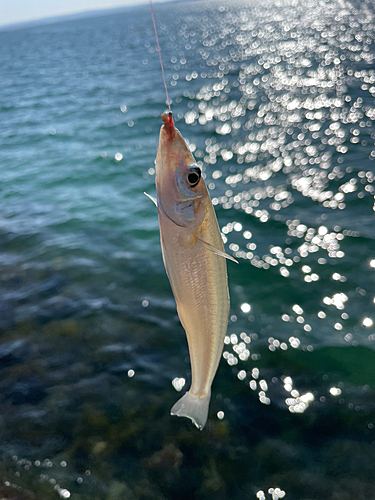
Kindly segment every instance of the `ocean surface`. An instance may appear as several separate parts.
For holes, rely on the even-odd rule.
[[[231,311],[223,355],[214,383],[207,427],[200,433],[188,420],[169,416],[170,408],[190,385],[189,354],[161,257],[156,209],[142,192],[155,195],[154,164],[162,113],[167,107],[149,6],[135,7],[94,17],[3,30],[0,39],[0,496],[16,500],[71,498],[75,500],[246,500],[375,500],[375,212],[375,10],[373,1],[325,0],[219,1],[155,4],[154,9],[175,121],[204,172],[227,249],[240,263],[228,262]]]

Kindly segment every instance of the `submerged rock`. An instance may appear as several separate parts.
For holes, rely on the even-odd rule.
[[[136,498],[132,491],[127,484],[122,482],[116,481],[112,481],[109,486],[107,495],[105,500],[136,500]]]
[[[183,454],[176,446],[172,444],[168,444],[161,450],[157,452],[153,455],[147,460],[147,467],[153,471],[157,473],[161,481],[167,483],[171,483],[176,480],[179,476],[179,471],[183,458]]]

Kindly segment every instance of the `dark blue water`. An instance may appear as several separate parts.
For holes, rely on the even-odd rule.
[[[161,259],[156,210],[142,192],[154,193],[154,161],[165,98],[149,7],[139,7],[98,17],[0,32],[0,373],[0,494],[13,500],[62,498],[107,500],[124,499],[207,499],[368,500],[374,498],[375,428],[375,285],[374,174],[375,146],[375,15],[373,2],[277,0],[261,2],[191,2],[154,6],[175,121],[204,170],[228,252],[234,254],[241,265],[228,264],[231,312],[222,361],[215,381],[207,428],[199,433],[189,421],[170,417],[170,408],[190,383],[189,360],[184,333],[176,314],[174,301]]]

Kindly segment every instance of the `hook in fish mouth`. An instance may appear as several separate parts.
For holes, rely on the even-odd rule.
[[[164,123],[164,126],[167,132],[172,136],[173,132],[174,134],[175,128],[172,113],[173,112],[169,112],[165,111],[161,116],[162,119]]]
[[[171,111],[167,112],[166,110],[161,116],[161,117],[163,121],[166,126],[170,126],[173,127],[174,125],[173,116]]]

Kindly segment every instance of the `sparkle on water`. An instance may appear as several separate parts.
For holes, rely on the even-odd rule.
[[[185,386],[185,382],[186,382],[184,378],[179,378],[177,377],[173,379],[172,384],[176,391],[180,392],[183,388]]]
[[[285,491],[284,491],[279,488],[269,488],[268,491],[269,496],[265,494],[263,490],[259,490],[256,494],[256,498],[259,500],[268,500],[266,499],[276,500],[284,498],[286,496]]]

